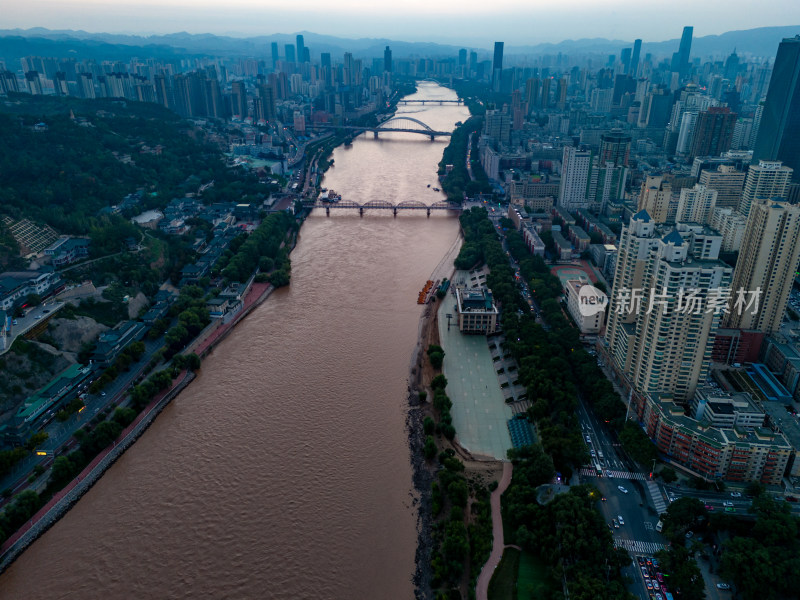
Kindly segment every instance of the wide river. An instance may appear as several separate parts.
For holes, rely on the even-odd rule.
[[[161,414],[153,425],[60,522],[32,545],[0,579],[1,599],[122,598],[341,599],[412,599],[417,522],[406,428],[408,373],[422,309],[416,302],[420,288],[458,238],[458,224],[452,214],[415,212],[392,217],[390,211],[368,211],[363,218],[348,210],[333,211],[329,219],[319,210],[305,221],[292,260],[292,281],[257,309],[204,361],[198,378]],[[335,163],[322,184],[342,194],[345,199],[421,200],[428,204],[444,198],[435,192],[437,164],[448,141],[411,134],[383,134],[376,140],[369,134],[334,152]],[[469,113],[462,105],[399,106],[400,110],[439,130],[450,130]],[[454,91],[423,82],[414,98],[455,99]]]

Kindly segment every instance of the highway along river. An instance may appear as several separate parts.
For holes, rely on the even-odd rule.
[[[458,237],[458,222],[451,214],[408,211],[392,218],[390,211],[332,211],[329,219],[320,209],[303,224],[298,245],[292,255],[292,284],[277,292],[247,318],[204,362],[199,376],[159,417],[153,425],[60,522],[32,545],[0,579],[0,597],[12,599],[111,598],[407,599],[412,597],[417,532],[406,426],[408,369],[417,338],[421,307],[416,303],[419,290]],[[396,133],[360,136],[349,148],[338,148],[323,185],[361,203],[371,199],[438,201],[436,168],[448,139]],[[399,106],[400,110],[439,130],[450,130],[469,113],[460,105]],[[421,83],[416,98],[456,98],[455,93],[432,83]]]

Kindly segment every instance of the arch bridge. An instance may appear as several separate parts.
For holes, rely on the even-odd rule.
[[[365,211],[375,209],[392,211],[394,218],[401,211],[425,211],[427,216],[430,217],[432,211],[456,211],[460,212],[463,208],[461,204],[457,204],[446,201],[438,201],[430,205],[417,200],[408,200],[395,204],[385,200],[371,200],[364,203],[359,203],[352,200],[343,200],[333,203],[320,200],[309,200],[302,203],[304,207],[309,209],[320,208],[325,209],[327,217],[332,209],[351,209],[358,210],[360,216],[363,217]]]
[[[367,131],[372,131],[376,139],[380,132],[395,132],[414,133],[429,136],[432,141],[437,137],[450,137],[452,132],[448,131],[437,131],[418,119],[404,115],[398,115],[390,118],[375,126],[345,126],[317,125],[316,127],[324,129],[341,129],[353,131],[355,135]]]

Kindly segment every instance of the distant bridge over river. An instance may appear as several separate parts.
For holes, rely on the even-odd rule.
[[[438,131],[433,129],[425,123],[415,118],[403,115],[399,115],[391,118],[383,122],[376,126],[345,126],[323,125],[315,125],[316,128],[329,129],[342,129],[354,132],[355,136],[366,131],[372,131],[376,139],[380,132],[397,132],[421,134],[430,137],[431,141],[438,137],[450,137],[452,132],[448,131]]]
[[[460,105],[464,103],[462,99],[444,99],[440,100],[432,99],[407,99],[398,101],[398,105],[422,104],[420,105],[431,104],[436,104],[440,105],[447,104],[456,104]]]
[[[439,201],[433,204],[429,205],[417,200],[409,200],[394,204],[388,201],[382,200],[371,200],[362,204],[351,200],[342,200],[333,203],[320,200],[306,201],[302,203],[305,208],[311,209],[318,208],[325,209],[327,216],[330,216],[330,211],[345,209],[357,210],[362,218],[366,210],[391,210],[395,218],[400,211],[425,211],[429,218],[432,211],[453,211],[458,212],[462,211],[462,205],[445,201]]]

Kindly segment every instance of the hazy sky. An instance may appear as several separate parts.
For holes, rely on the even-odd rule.
[[[793,0],[620,0],[607,1],[591,0],[291,0],[142,0],[135,2],[116,0],[0,0],[0,28],[28,28],[38,26],[53,29],[80,29],[91,32],[151,34],[183,31],[241,36],[296,32],[304,30],[344,37],[383,37],[401,40],[451,42],[458,45],[485,46],[497,38],[511,45],[556,42],[566,39],[601,37],[608,39],[658,41],[680,37],[683,25],[693,25],[695,37],[763,26],[800,24],[800,2]]]

